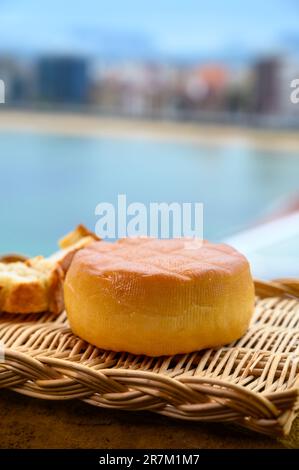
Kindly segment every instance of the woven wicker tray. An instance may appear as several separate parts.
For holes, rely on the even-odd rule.
[[[291,425],[299,411],[299,280],[282,280],[270,283],[255,281],[257,297],[255,312],[248,332],[239,340],[228,346],[180,356],[153,358],[100,350],[75,337],[68,326],[65,312],[58,317],[49,314],[31,315],[0,315],[0,340],[5,344],[5,360],[0,365],[0,388],[8,388],[23,394],[39,398],[57,400],[79,399],[96,406],[126,410],[149,410],[171,417],[195,421],[217,421],[234,423],[255,431],[271,435],[285,435],[289,433]]]

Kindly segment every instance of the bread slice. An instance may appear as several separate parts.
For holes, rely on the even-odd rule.
[[[64,274],[62,268],[57,264],[53,263],[42,257],[37,257],[24,262],[0,263],[0,310],[11,313],[34,313],[48,311],[59,314],[63,309],[64,305],[62,288],[63,284]]]
[[[59,244],[62,249],[47,258],[40,256],[28,259],[18,261],[16,256],[4,256],[0,262],[0,311],[11,313],[35,313],[48,311],[58,315],[64,308],[63,284],[66,273],[76,252],[98,238],[83,226],[79,225],[75,230],[62,239]]]

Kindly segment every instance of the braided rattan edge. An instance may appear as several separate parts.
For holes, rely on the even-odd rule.
[[[0,388],[7,388],[32,397],[55,400],[80,399],[90,404],[102,407],[126,410],[150,410],[170,417],[191,421],[218,421],[236,424],[261,433],[272,435],[287,435],[299,410],[299,354],[267,351],[258,352],[240,345],[205,351],[199,358],[197,353],[175,357],[149,358],[98,350],[73,336],[64,320],[46,314],[32,319],[27,325],[8,321],[0,324],[0,338],[9,344],[5,349],[5,361],[0,364]],[[291,307],[299,295],[299,281],[292,279],[284,279],[268,282],[255,280],[256,294],[273,306],[285,298]],[[215,372],[208,373],[214,362],[218,368],[224,368],[220,379]],[[248,387],[248,381],[257,376],[255,388]],[[272,326],[273,336],[280,327]],[[280,380],[281,390],[277,384]]]

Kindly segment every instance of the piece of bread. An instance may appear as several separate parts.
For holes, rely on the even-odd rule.
[[[0,311],[4,311],[10,313],[35,313],[47,311],[58,314],[64,309],[63,288],[64,273],[62,269],[58,264],[50,262],[42,257],[37,257],[23,262],[0,263]]]
[[[254,307],[254,287],[248,263],[245,257],[227,245],[205,242],[201,245],[190,239],[163,240],[143,238],[121,240],[115,243],[95,242],[75,255],[65,280],[64,289],[66,310],[71,328],[75,334],[99,348],[153,356],[177,354],[223,345],[235,340],[244,334],[248,326]]]
[[[59,240],[58,244],[61,249],[53,254],[49,257],[47,259],[54,264],[59,264],[62,269],[64,273],[66,273],[72,261],[74,254],[81,249],[87,246],[92,242],[100,240],[93,232],[89,231],[86,227],[82,225],[78,225],[75,230],[69,233],[61,239]]]
[[[74,231],[69,234],[60,242],[61,250],[46,258],[40,256],[29,259],[25,259],[16,255],[11,255],[3,256],[0,263],[0,310],[9,313],[35,313],[47,311],[57,314],[63,311],[64,307],[63,286],[65,275],[75,253],[98,238],[82,226],[78,226]]]

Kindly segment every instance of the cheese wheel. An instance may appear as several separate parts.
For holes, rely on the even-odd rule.
[[[254,287],[247,259],[234,249],[224,244],[200,243],[190,239],[179,239],[163,240],[147,238],[127,238],[114,243],[101,241],[93,243],[76,254],[66,277],[64,288],[66,310],[72,331],[81,338],[102,349],[154,356],[187,353],[205,348],[224,345],[241,337],[247,329],[254,308]]]

